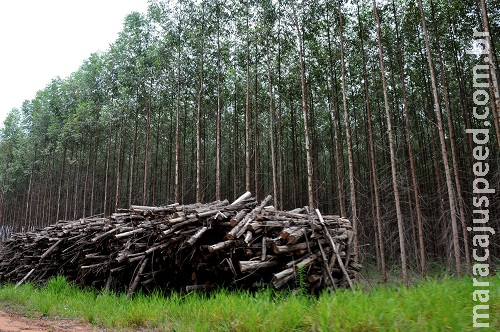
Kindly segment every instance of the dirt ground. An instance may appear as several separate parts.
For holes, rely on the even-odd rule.
[[[76,321],[64,319],[29,318],[7,311],[0,310],[0,332],[65,332],[72,331],[70,332],[99,331],[91,326],[91,325]]]

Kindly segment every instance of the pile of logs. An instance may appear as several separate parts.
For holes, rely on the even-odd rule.
[[[271,285],[278,289],[286,287],[306,287],[309,292],[316,293],[326,288],[350,287],[361,266],[352,260],[352,228],[349,220],[336,216],[322,216],[318,210],[309,212],[307,208],[301,208],[290,211],[279,211],[268,205],[271,200],[271,195],[259,203],[247,192],[231,204],[227,200],[203,204],[182,205],[176,204],[161,207],[133,206],[107,217],[94,217],[71,221],[60,221],[50,226],[29,233],[14,233],[4,244],[0,252],[0,282],[46,282],[51,276],[62,275],[79,285],[118,291],[128,290],[129,296],[139,288],[145,291],[155,289],[192,291],[220,286],[253,289]]]

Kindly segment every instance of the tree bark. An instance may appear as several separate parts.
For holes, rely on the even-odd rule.
[[[220,76],[221,72],[220,65],[221,58],[220,47],[220,25],[219,21],[220,15],[220,4],[218,1],[216,5],[217,7],[217,103],[216,138],[216,191],[215,195],[217,200],[221,200],[221,91]]]
[[[304,129],[307,165],[308,183],[308,204],[311,211],[314,209],[314,202],[313,179],[313,168],[311,152],[311,147],[309,135],[308,113],[307,92],[305,68],[305,62],[303,50],[303,44],[302,35],[297,16],[294,0],[290,0],[293,12],[294,23],[297,31],[298,39],[299,52],[299,56],[301,75],[302,106],[303,113]]]
[[[399,237],[400,250],[402,269],[402,278],[405,283],[409,284],[407,267],[404,234],[404,230],[403,219],[401,210],[399,190],[397,180],[397,171],[395,149],[393,139],[393,135],[391,119],[391,115],[387,90],[387,86],[381,36],[381,25],[375,0],[373,0],[373,8],[377,27],[377,31],[379,54],[383,90],[385,111],[386,111],[387,129],[389,143],[391,162],[391,170],[393,186],[393,191],[395,202],[397,220]]]
[[[399,32],[399,27],[397,21],[396,9],[394,0],[393,0],[392,5],[396,32],[398,60],[401,73],[401,80],[403,101],[403,105],[405,113],[405,130],[407,141],[407,146],[409,157],[413,192],[417,217],[417,221],[420,255],[420,268],[422,276],[426,276],[425,246],[424,243],[423,227],[422,216],[419,193],[413,149],[410,122],[410,114],[408,104],[406,87],[404,66],[402,49],[401,48],[401,42]]]
[[[346,78],[345,57],[345,53],[343,31],[343,22],[341,6],[341,0],[338,0],[339,29],[340,41],[341,68],[342,76],[342,93],[343,99],[344,123],[346,131],[346,135],[348,152],[349,178],[350,184],[351,217],[353,225],[354,239],[354,259],[357,264],[358,261],[358,248],[357,215],[355,181],[354,170],[353,151],[349,115],[347,103],[347,87]]]
[[[364,46],[364,40],[363,27],[360,16],[359,9],[359,1],[357,1],[357,10],[359,25],[359,31],[361,47],[365,98],[365,104],[367,115],[368,136],[369,154],[372,181],[375,204],[376,220],[378,240],[378,245],[380,254],[380,263],[382,275],[382,281],[387,282],[387,273],[385,257],[385,252],[382,227],[381,206],[380,202],[379,187],[377,172],[375,152],[373,136],[373,128],[371,110],[371,105],[369,91],[369,79],[367,74],[366,57]]]
[[[459,175],[459,167],[456,152],[452,115],[451,105],[448,96],[448,85],[446,77],[443,57],[440,45],[440,40],[435,21],[434,8],[433,1],[431,0],[432,17],[434,22],[434,31],[436,38],[436,44],[441,70],[441,81],[443,88],[443,93],[445,104],[447,119],[452,161],[453,172],[460,216],[465,253],[466,262],[467,266],[471,266],[468,242],[468,236],[465,211],[461,187]]]
[[[198,93],[198,104],[197,121],[196,144],[196,202],[201,202],[201,131],[202,109],[202,101],[204,89],[204,79],[203,75],[204,69],[204,18],[202,21],[202,30],[200,60],[200,64],[199,77],[200,83]],[[204,17],[204,11],[202,11],[202,17]]]
[[[278,198],[277,183],[276,158],[274,136],[274,111],[273,100],[274,96],[273,83],[271,71],[271,61],[269,41],[267,35],[266,39],[267,49],[267,70],[268,74],[269,96],[269,119],[270,123],[269,127],[269,131],[271,150],[271,160],[272,176],[273,196],[274,206],[278,209]]]
[[[245,185],[246,191],[251,191],[250,172],[250,107],[250,56],[249,15],[249,4],[248,0],[244,3],[246,4],[246,90],[245,113]]]
[[[427,56],[431,79],[433,99],[434,99],[434,108],[436,115],[441,148],[441,152],[445,171],[446,182],[449,202],[453,240],[455,263],[456,273],[459,278],[461,275],[461,268],[460,251],[458,235],[458,229],[456,217],[456,207],[453,184],[451,177],[451,173],[448,158],[448,154],[446,142],[440,105],[439,102],[438,92],[430,46],[422,0],[418,0],[419,8],[420,7],[422,28],[424,36],[426,48]]]

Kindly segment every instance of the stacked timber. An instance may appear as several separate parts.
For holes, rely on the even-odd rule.
[[[271,285],[278,289],[286,287],[307,287],[310,292],[317,292],[326,288],[351,287],[356,274],[362,268],[351,259],[353,234],[350,220],[336,216],[322,216],[320,212],[301,208],[290,211],[279,211],[268,205],[271,200],[271,195],[259,203],[247,192],[231,204],[227,200],[203,204],[180,205],[176,204],[161,207],[133,206],[107,217],[93,217],[72,221],[60,221],[47,227],[32,232],[12,234],[0,251],[0,281],[21,283],[28,281],[43,283],[53,276],[62,275],[79,285],[118,291],[128,290],[129,296],[139,288],[145,291],[155,289],[172,290],[186,290],[207,289],[220,286],[252,289]]]

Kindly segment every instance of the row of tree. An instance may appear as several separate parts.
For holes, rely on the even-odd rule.
[[[355,259],[379,267],[384,279],[389,266],[400,266],[403,280],[408,278],[408,270],[425,274],[429,264],[440,264],[458,273],[471,264],[467,226],[472,222],[473,141],[466,129],[484,127],[473,115],[473,67],[484,61],[466,51],[475,48],[473,30],[490,31],[492,56],[487,72],[492,114],[488,181],[491,187],[498,187],[500,134],[498,85],[495,89],[496,46],[500,35],[500,8],[479,0],[298,1],[272,0],[232,1],[150,0],[148,13],[132,13],[125,18],[123,30],[106,52],[91,55],[69,78],[56,78],[6,118],[0,137],[0,232],[27,230],[62,219],[66,220],[99,214],[107,215],[131,204],[155,205],[233,198],[248,190],[260,198],[272,193],[275,207],[286,209],[305,205],[351,218],[356,232]],[[500,202],[496,193],[490,200],[490,215],[498,214]],[[490,224],[498,229],[499,219],[490,218]],[[498,246],[489,251],[498,258]]]

